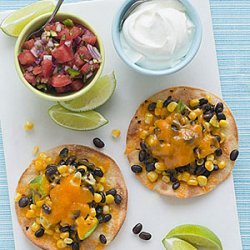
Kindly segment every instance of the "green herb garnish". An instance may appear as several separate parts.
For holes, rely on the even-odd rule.
[[[179,99],[178,104],[176,110],[178,113],[182,113],[183,111],[187,109],[187,106],[180,100]]]
[[[50,36],[52,37],[56,37],[57,35],[57,33],[55,31],[51,30],[50,31]]]
[[[68,27],[73,27],[74,25],[73,21],[70,19],[65,19],[63,22],[63,24],[67,26]]]
[[[79,76],[80,75],[80,71],[76,70],[72,68],[70,68],[66,71],[71,75],[69,76],[73,78]]]

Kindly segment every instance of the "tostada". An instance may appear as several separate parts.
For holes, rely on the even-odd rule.
[[[235,161],[238,156],[238,134],[236,124],[231,111],[223,100],[215,95],[205,90],[188,87],[174,87],[162,91],[152,96],[140,105],[133,118],[128,129],[127,138],[126,153],[132,170],[140,181],[147,187],[164,195],[173,196],[180,198],[187,198],[205,194],[214,189],[217,185],[225,180],[231,173]]]
[[[44,153],[40,153],[37,158],[33,161],[20,178],[16,191],[16,211],[19,223],[27,237],[36,245],[42,249],[54,250],[59,249],[86,250],[103,249],[105,245],[110,243],[114,238],[123,224],[126,215],[127,205],[127,189],[121,172],[118,166],[111,158],[104,154],[87,147],[79,145],[63,145],[52,149]]]

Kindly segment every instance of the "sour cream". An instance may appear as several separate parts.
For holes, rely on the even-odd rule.
[[[174,66],[182,60],[190,49],[194,36],[195,30],[195,26],[190,19],[186,12],[184,5],[177,0],[153,0],[141,4],[128,16],[123,25],[120,35],[121,43],[124,51],[133,63],[148,69],[157,70],[169,68]]]

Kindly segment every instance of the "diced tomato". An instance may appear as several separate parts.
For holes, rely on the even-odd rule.
[[[55,88],[56,92],[59,93],[64,93],[69,92],[73,89],[71,89],[71,85],[66,85],[68,86],[60,87]]]
[[[43,60],[41,64],[42,68],[42,73],[45,78],[48,78],[52,73],[53,68],[53,64],[51,60]]]
[[[62,41],[69,40],[70,40],[70,32],[68,28],[64,28],[59,32],[58,33],[57,38],[64,40]]]
[[[25,50],[18,55],[18,59],[20,63],[20,64],[25,65],[30,65],[35,62],[35,58],[33,54],[28,50]]]
[[[89,60],[93,59],[92,58],[92,57],[88,49],[86,48],[88,47],[83,46],[78,49],[76,54],[75,55],[74,60],[75,60],[74,62],[77,67],[81,67],[85,63],[84,59]]]
[[[47,26],[46,24],[45,31],[50,31],[51,30],[56,31],[56,24],[48,24]]]
[[[87,63],[85,63],[82,67],[80,71],[82,74],[86,74],[86,73],[90,72],[91,68],[91,65]]]
[[[56,59],[58,63],[64,63],[70,61],[74,58],[74,55],[72,49],[63,44],[63,45],[60,46],[52,51],[52,56]]]
[[[72,40],[79,36],[83,33],[83,30],[81,28],[74,26],[74,28],[73,26],[71,30],[70,28],[70,36]]]
[[[72,83],[72,81],[69,75],[65,75],[57,74],[59,75],[54,75],[52,78],[51,86],[52,84],[52,86],[57,88],[59,87],[63,87]]]
[[[96,45],[95,44],[97,40],[96,36],[91,32],[88,30],[86,30],[82,37],[82,40],[87,43],[92,45]]]
[[[32,46],[33,47],[35,42],[34,39],[30,39],[30,40],[24,42],[23,48],[26,49],[30,50],[31,48],[32,50]]]
[[[32,73],[35,75],[40,75],[38,74],[42,73],[42,67],[40,66],[35,66],[33,69]]]
[[[93,64],[92,72],[93,71],[98,70],[100,66],[100,64],[97,63]]]
[[[72,91],[77,91],[83,88],[84,84],[81,80],[77,80],[73,81],[71,85],[70,85],[72,89]]]
[[[24,78],[30,83],[33,85],[36,83],[36,79],[34,75],[30,72],[27,72],[27,70],[24,74]]]

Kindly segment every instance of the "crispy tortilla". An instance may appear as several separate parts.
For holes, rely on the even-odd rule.
[[[147,178],[145,169],[142,173],[136,175],[137,178],[148,188],[167,196],[174,196],[178,198],[188,198],[202,195],[211,191],[219,184],[229,177],[232,171],[235,162],[230,160],[230,155],[231,151],[238,148],[238,133],[236,123],[232,114],[229,108],[223,100],[215,95],[205,90],[189,87],[180,86],[167,89],[157,93],[149,98],[140,105],[130,123],[127,134],[127,141],[126,152],[130,165],[140,164],[138,157],[140,146],[140,140],[138,132],[140,120],[144,119],[145,112],[147,112],[147,107],[150,102],[154,102],[160,99],[165,100],[169,96],[176,100],[181,99],[184,103],[189,105],[189,101],[195,98],[199,99],[208,95],[212,97],[212,103],[222,102],[224,105],[224,112],[227,118],[229,125],[225,132],[226,137],[225,141],[221,146],[223,153],[220,159],[225,161],[227,165],[225,168],[211,174],[208,180],[207,186],[203,187],[195,186],[190,186],[181,181],[181,185],[175,192],[172,188],[172,184],[168,184],[159,179],[156,183],[151,183]]]
[[[91,148],[85,146],[77,145],[61,145],[46,152],[46,154],[54,160],[58,157],[59,152],[66,147],[71,151],[75,151],[77,157],[90,159],[93,158],[97,158],[101,161],[104,160],[109,161],[110,165],[109,169],[105,174],[106,180],[108,184],[116,189],[118,194],[122,195],[122,201],[120,205],[113,204],[111,205],[112,213],[112,219],[107,223],[99,224],[97,228],[91,236],[85,240],[81,242],[80,247],[81,250],[100,250],[102,249],[113,240],[119,231],[124,221],[126,216],[127,206],[127,189],[124,180],[123,176],[117,164],[108,156]],[[16,202],[16,211],[19,223],[21,226],[26,236],[36,245],[42,249],[49,250],[59,250],[56,246],[56,241],[50,236],[44,234],[44,236],[40,238],[35,237],[34,233],[30,227],[35,219],[27,219],[21,208],[20,209]],[[17,188],[17,192],[21,192],[24,194],[28,192],[28,186],[30,182],[38,173],[34,167],[32,163],[25,171],[21,177],[18,184]],[[99,240],[99,234],[104,234],[108,240],[106,245],[101,244]],[[63,248],[67,250],[71,249],[71,246]]]

